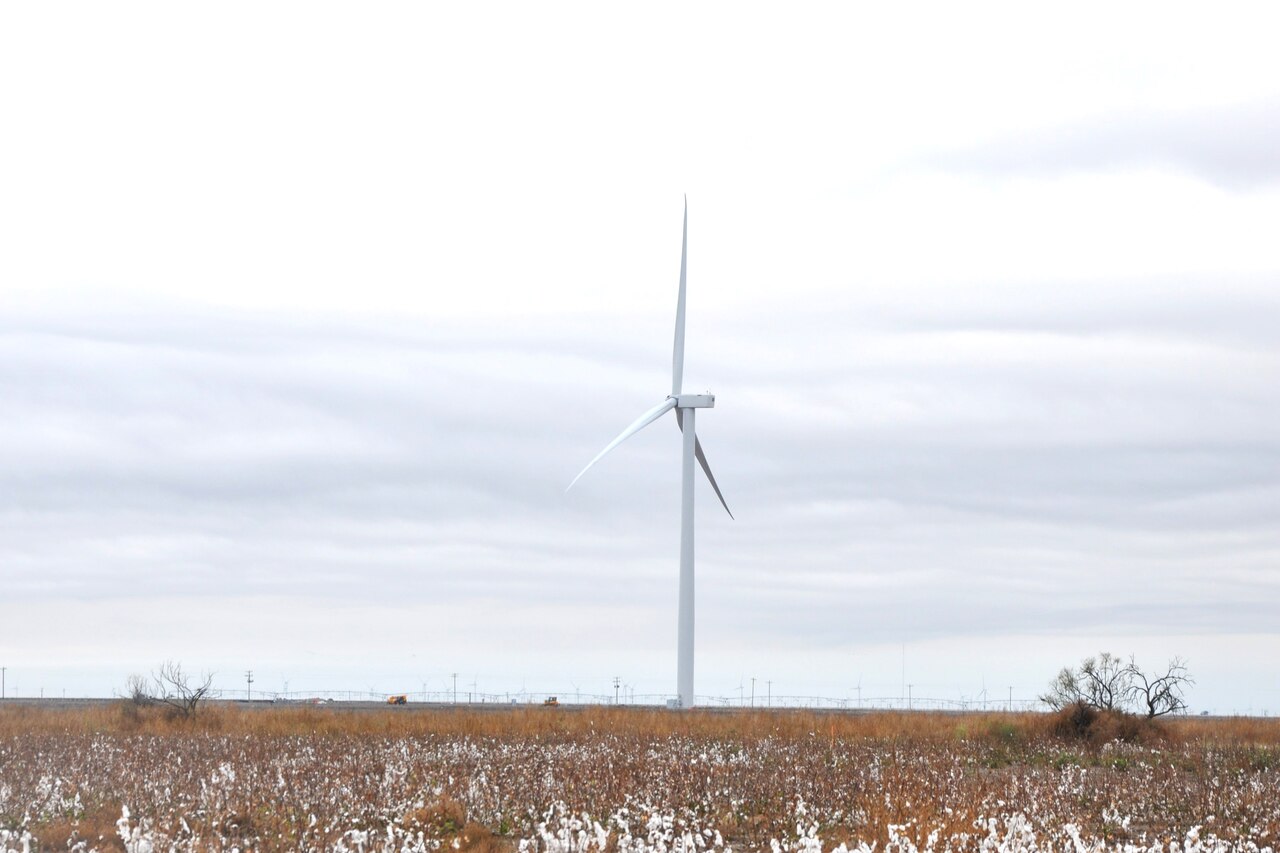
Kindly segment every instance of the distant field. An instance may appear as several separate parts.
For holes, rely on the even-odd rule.
[[[209,706],[192,719],[172,718],[159,709],[116,702],[90,706],[0,706],[0,850],[210,850],[772,850],[978,851],[1097,850],[1263,850],[1280,841],[1280,721],[1179,719],[1154,728],[1121,725],[1093,730],[1092,741],[1063,737],[1049,715],[881,713],[851,715],[796,712],[683,713],[622,708],[473,710],[366,707],[362,714],[331,707],[242,708],[232,704]]]

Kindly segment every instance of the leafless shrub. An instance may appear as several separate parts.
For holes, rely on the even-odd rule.
[[[1080,706],[1120,714],[1142,714],[1147,720],[1185,710],[1187,706],[1183,694],[1184,688],[1194,682],[1181,658],[1173,658],[1163,675],[1146,674],[1131,657],[1128,662],[1106,651],[1086,658],[1077,669],[1063,668],[1051,683],[1049,691],[1039,698],[1055,711],[1071,710],[1078,716]]]
[[[201,702],[206,698],[212,688],[213,673],[202,675],[200,681],[194,681],[192,676],[185,672],[178,662],[170,660],[164,662],[153,674],[153,679],[156,689],[154,700],[170,709],[175,713],[183,717],[190,717],[195,715]]]
[[[1099,710],[1122,710],[1132,687],[1131,664],[1107,652],[1103,652],[1098,655],[1086,658],[1077,669],[1063,668],[1051,683],[1049,692],[1039,698],[1056,711],[1081,702]]]
[[[137,673],[129,675],[126,681],[125,697],[136,706],[143,706],[154,704],[155,698],[152,694],[151,685],[146,677]]]
[[[1130,697],[1142,710],[1148,719],[1184,711],[1188,708],[1183,695],[1184,687],[1195,683],[1188,673],[1184,660],[1175,657],[1169,664],[1164,674],[1159,676],[1148,675],[1140,670],[1131,660],[1130,667],[1133,681],[1130,690]]]

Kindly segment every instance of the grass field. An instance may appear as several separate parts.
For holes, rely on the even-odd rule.
[[[840,850],[912,851],[1265,850],[1280,840],[1280,721],[1178,719],[1153,728],[1105,720],[1084,739],[1062,734],[1060,722],[1046,715],[820,714],[797,712],[688,713],[608,708],[577,710],[533,708],[481,712],[400,708],[357,712],[320,708],[254,710],[209,706],[191,720],[123,702],[78,710],[0,707],[0,850],[261,850]]]

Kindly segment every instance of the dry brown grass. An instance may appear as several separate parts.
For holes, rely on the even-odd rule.
[[[1235,717],[1219,718],[1190,717],[1167,720],[1163,723],[1171,733],[1180,738],[1201,742],[1228,745],[1260,745],[1275,746],[1280,745],[1280,718]]]
[[[448,797],[442,797],[416,807],[405,814],[402,823],[408,828],[422,831],[434,837],[456,834],[467,825],[465,808],[460,802]]]
[[[767,848],[769,839],[796,832],[799,802],[822,827],[827,849],[842,841],[888,844],[890,826],[899,826],[919,844],[934,829],[947,837],[971,834],[978,817],[1036,811],[1046,833],[1070,822],[1109,842],[1148,836],[1169,840],[1212,814],[1217,832],[1274,844],[1280,831],[1280,720],[1180,719],[1149,726],[1122,717],[1096,719],[1083,736],[1061,734],[1062,719],[1040,714],[821,713],[800,711],[692,712],[619,708],[542,708],[467,709],[290,707],[252,708],[213,703],[192,720],[122,702],[74,709],[0,706],[0,766],[11,800],[0,804],[0,829],[26,824],[39,838],[40,849],[63,849],[83,838],[99,849],[121,849],[115,828],[123,806],[171,840],[263,850],[324,849],[350,831],[397,831],[484,853],[511,850],[517,838],[530,836],[554,805],[606,822],[625,805],[638,825],[660,811],[720,832],[737,849]],[[1126,829],[1102,817],[1108,808],[1133,818]]]
[[[464,708],[378,707],[354,709],[319,706],[278,706],[267,708],[245,708],[231,703],[210,703],[192,718],[177,716],[160,707],[140,707],[126,701],[74,708],[23,706],[0,707],[0,736],[40,733],[104,733],[164,735],[213,734],[375,736],[571,737],[602,733],[653,737],[708,737],[752,740],[768,737],[801,737],[944,740],[1017,730],[1024,738],[1044,732],[1044,714],[965,714],[879,712],[849,713],[782,710],[721,711],[703,710],[675,713],[664,710],[625,707],[545,708],[540,706],[479,710]]]
[[[40,733],[104,733],[164,735],[210,734],[287,736],[292,735],[411,737],[432,735],[456,737],[574,737],[608,732],[619,735],[654,737],[704,737],[753,740],[769,737],[823,737],[829,740],[871,739],[1028,741],[1047,736],[1068,736],[1059,716],[1036,713],[827,712],[799,710],[696,711],[675,713],[664,710],[626,707],[548,708],[534,706],[495,709],[403,707],[339,708],[323,706],[277,706],[250,709],[231,703],[209,703],[194,717],[177,716],[160,707],[140,707],[123,700],[84,707],[64,708],[17,705],[0,707],[0,736]],[[1116,739],[1153,744],[1185,739],[1231,745],[1280,745],[1280,718],[1164,718],[1149,722],[1116,714],[1102,714],[1086,740],[1097,746]]]

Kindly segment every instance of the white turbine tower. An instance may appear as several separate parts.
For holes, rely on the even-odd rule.
[[[726,512],[732,516],[712,473],[695,430],[695,414],[697,409],[714,407],[715,397],[711,394],[683,394],[682,388],[685,330],[686,277],[687,261],[687,199],[685,205],[679,288],[675,327],[671,394],[661,403],[641,415],[588,463],[570,484],[569,489],[597,462],[621,443],[671,410],[675,410],[677,424],[683,433],[682,468],[682,507],[678,632],[678,663],[677,684],[680,708],[691,708],[694,704],[693,674],[694,660],[694,460],[699,463]]]

